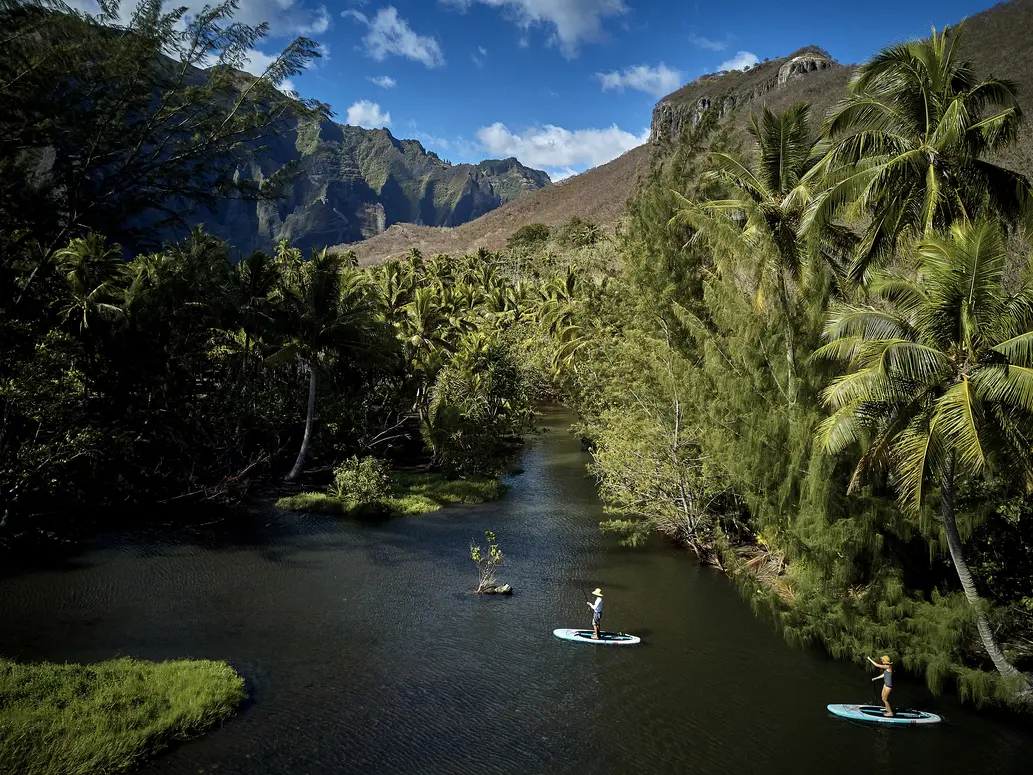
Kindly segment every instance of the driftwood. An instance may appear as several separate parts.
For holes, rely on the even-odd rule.
[[[503,584],[501,585],[489,585],[483,588],[476,590],[477,594],[487,594],[510,595],[514,592],[510,584]]]
[[[270,461],[271,455],[267,453],[256,457],[242,469],[238,471],[227,475],[214,484],[206,486],[158,501],[162,505],[183,500],[194,499],[199,502],[215,503],[221,505],[226,505],[239,502],[245,496],[253,480],[251,476],[255,469]]]

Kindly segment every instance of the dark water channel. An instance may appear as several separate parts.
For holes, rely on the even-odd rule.
[[[596,529],[602,513],[577,440],[563,431],[570,417],[557,413],[546,418],[550,432],[531,440],[511,490],[502,502],[373,524],[263,511],[244,521],[162,533],[151,530],[104,536],[55,567],[25,569],[0,576],[0,654],[22,660],[96,661],[122,655],[158,660],[185,657],[227,660],[246,677],[253,700],[228,724],[153,761],[141,771],[151,774],[488,773],[995,773],[1033,773],[1033,730],[1022,719],[973,713],[949,698],[930,699],[917,679],[898,675],[895,699],[943,713],[951,722],[934,728],[875,728],[830,718],[826,703],[868,701],[874,694],[865,669],[831,661],[819,652],[790,650],[769,623],[756,618],[723,575],[694,566],[682,552],[659,542],[645,550],[625,550]],[[618,649],[554,640],[551,629],[588,622],[579,582],[606,591],[606,625],[643,636],[643,645]],[[511,599],[479,598],[466,593],[475,580],[467,546],[486,529],[495,529],[509,561],[500,577],[517,589]]]

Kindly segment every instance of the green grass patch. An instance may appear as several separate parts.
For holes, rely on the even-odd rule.
[[[228,718],[245,697],[244,681],[228,664],[211,661],[175,661],[155,663],[125,658],[91,665],[57,664],[22,664],[0,659],[0,772],[24,775],[90,775],[121,772],[135,766],[171,742],[190,738]]]
[[[470,505],[500,499],[509,487],[497,480],[479,480],[469,479],[449,480],[439,474],[393,473],[390,496],[377,503],[360,504],[319,492],[308,492],[282,498],[275,505],[286,510],[349,516],[416,516],[438,510],[444,506],[462,503]]]

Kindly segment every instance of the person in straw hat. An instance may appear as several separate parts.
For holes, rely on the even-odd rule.
[[[599,639],[600,635],[600,626],[603,607],[603,594],[601,589],[597,588],[591,593],[596,596],[595,602],[590,602],[586,601],[586,603],[592,610],[593,639]]]

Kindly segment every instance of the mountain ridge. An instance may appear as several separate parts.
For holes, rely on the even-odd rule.
[[[816,131],[828,110],[845,95],[845,89],[857,65],[839,63],[817,46],[806,46],[784,57],[763,62],[747,70],[702,75],[658,101],[653,111],[649,142],[612,161],[488,213],[457,228],[446,230],[400,225],[360,243],[337,247],[355,250],[362,263],[376,263],[415,246],[427,253],[464,253],[483,247],[494,251],[505,247],[506,238],[523,225],[538,222],[557,228],[575,213],[596,222],[605,231],[613,232],[640,175],[669,150],[685,120],[698,120],[700,108],[720,110],[722,119],[744,130],[746,117],[766,106],[777,113],[798,100],[810,103],[812,127]],[[1029,52],[1025,31],[1033,28],[1033,0],[1010,0],[964,19],[963,57],[971,61],[979,76],[1005,78],[1018,84],[1018,101],[1027,118],[1021,125],[1015,145],[992,161],[1033,178],[1033,58]]]
[[[354,250],[361,263],[376,263],[415,247],[427,254],[470,252],[479,248],[499,250],[505,247],[508,236],[527,223],[543,223],[551,228],[559,227],[574,215],[588,219],[612,234],[641,173],[648,171],[654,160],[667,152],[678,137],[685,121],[697,123],[704,110],[720,109],[722,117],[749,115],[745,108],[762,96],[766,101],[790,103],[799,99],[831,105],[834,100],[821,98],[846,85],[851,69],[836,62],[815,46],[809,46],[785,57],[762,63],[749,70],[707,74],[688,83],[659,101],[653,111],[648,141],[613,160],[499,208],[454,229],[436,229],[401,223],[361,242],[334,246],[339,250]],[[769,87],[772,74],[776,88]]]
[[[203,224],[207,230],[245,252],[257,249],[269,249],[282,238],[306,252],[329,245],[360,240],[380,233],[395,223],[403,222],[448,227],[457,226],[552,183],[547,173],[524,166],[516,158],[488,159],[476,163],[450,164],[416,140],[396,138],[388,129],[370,129],[328,121],[297,121],[285,132],[268,139],[255,157],[241,164],[235,174],[260,182],[293,164],[296,168],[281,199],[269,201],[228,200],[211,212],[195,215],[190,225]]]

